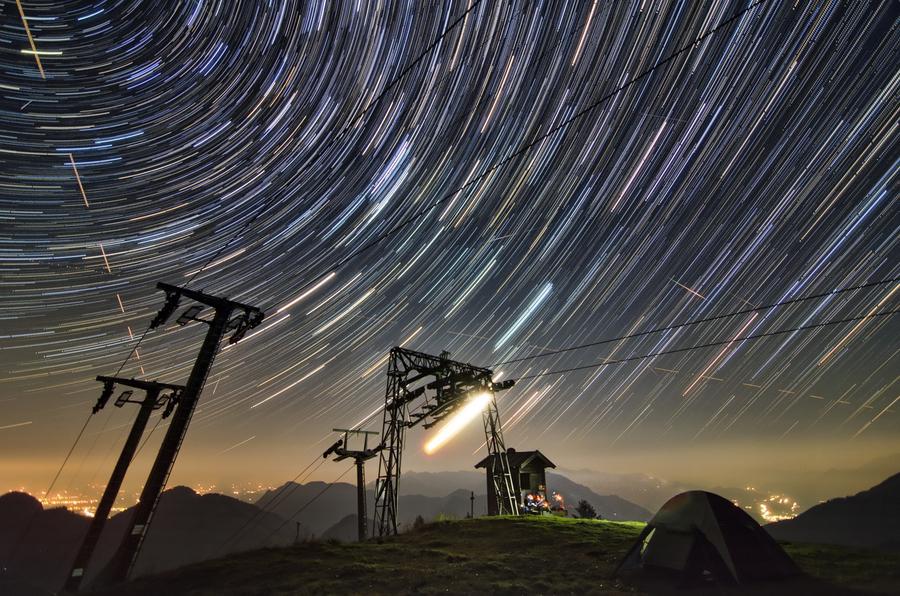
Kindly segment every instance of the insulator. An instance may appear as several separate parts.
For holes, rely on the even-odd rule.
[[[337,441],[323,453],[323,458],[327,458],[330,454],[334,452],[338,449],[343,445],[343,439],[340,439]]]
[[[162,418],[165,419],[171,414],[178,402],[178,397],[173,393],[168,399],[164,410],[162,414]]]
[[[252,329],[259,325],[264,319],[265,315],[262,311],[257,310],[249,311],[247,318],[248,320],[248,327]]]
[[[150,328],[154,329],[165,323],[171,316],[177,308],[180,300],[180,294],[173,292],[167,292],[166,300],[163,306],[158,313],[150,323]]]
[[[105,407],[106,404],[112,395],[115,385],[112,381],[104,382],[104,388],[102,393],[92,410],[92,413],[95,414]]]
[[[243,320],[233,335],[229,338],[228,343],[230,344],[234,344],[240,341],[246,334],[249,328]]]
[[[236,330],[240,326],[244,319],[244,315],[242,313],[231,318],[226,325],[224,330],[226,333],[232,331]]]

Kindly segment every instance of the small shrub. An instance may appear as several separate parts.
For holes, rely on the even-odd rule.
[[[597,517],[597,514],[595,509],[590,503],[583,499],[579,501],[577,506],[575,510],[579,517],[585,519],[593,519]]]
[[[412,530],[418,530],[422,529],[425,525],[425,520],[421,515],[417,515],[412,525]]]

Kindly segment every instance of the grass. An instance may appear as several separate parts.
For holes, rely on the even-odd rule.
[[[827,545],[782,543],[783,547],[799,566],[808,574],[834,584],[854,587],[859,589],[896,594],[900,593],[900,553],[892,553]]]
[[[440,521],[379,543],[346,544],[313,541],[286,548],[253,551],[193,565],[159,575],[142,578],[108,592],[136,596],[163,594],[217,595],[225,593],[246,595],[316,593],[410,593],[425,594],[450,593],[535,594],[636,593],[637,589],[619,579],[609,579],[612,570],[644,525],[639,523],[600,521],[531,516],[514,518],[481,518],[473,520]],[[900,556],[823,546],[787,545],[787,550],[807,573],[841,585],[892,591],[900,590]]]

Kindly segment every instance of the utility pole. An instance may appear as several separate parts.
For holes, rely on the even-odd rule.
[[[358,513],[358,541],[363,542],[367,536],[367,520],[365,482],[365,462],[376,456],[381,447],[380,445],[374,448],[368,448],[368,439],[371,434],[377,436],[380,433],[373,431],[366,431],[355,429],[333,429],[334,432],[341,432],[345,435],[323,453],[323,458],[327,458],[332,452],[337,456],[334,461],[341,461],[348,458],[353,458],[357,469],[357,485],[358,501],[357,505]],[[357,437],[362,435],[363,439],[362,449],[353,450],[349,448],[351,437]]]
[[[125,581],[134,565],[150,523],[161,493],[165,486],[185,436],[200,395],[217,353],[223,334],[234,331],[228,343],[236,343],[252,328],[260,324],[264,316],[263,312],[258,308],[200,292],[159,282],[156,287],[166,293],[165,304],[151,323],[151,328],[155,328],[165,323],[178,307],[180,300],[183,296],[200,304],[190,306],[176,321],[183,326],[194,320],[206,324],[209,328],[180,399],[179,405],[173,416],[141,495],[126,535],[100,579],[103,586]],[[210,319],[197,318],[204,309],[204,305],[214,308],[214,316]]]
[[[85,572],[116,499],[129,466],[133,459],[152,411],[165,406],[162,418],[168,417],[176,405],[184,387],[149,381],[101,376],[95,378],[104,384],[104,389],[93,409],[93,415],[103,409],[114,392],[116,384],[143,390],[145,395],[142,401],[131,400],[133,392],[129,390],[123,392],[115,401],[115,407],[122,407],[127,403],[140,403],[140,408],[90,524],[63,588],[64,592],[77,592],[84,578]],[[172,392],[161,396],[163,390]]]
[[[474,510],[475,496],[474,491],[471,491],[470,498],[470,519],[474,519]]]

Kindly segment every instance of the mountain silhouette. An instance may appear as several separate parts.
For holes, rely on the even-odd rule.
[[[483,495],[486,491],[486,481],[484,472],[472,470],[433,472],[404,471],[399,487],[399,495],[418,495],[436,497],[443,497],[456,490],[464,490]],[[369,488],[374,489],[374,483],[370,483]]]
[[[257,507],[273,513],[283,518],[298,521],[314,535],[319,536],[345,516],[355,512],[357,508],[357,488],[352,484],[340,482],[329,485],[325,482],[316,481],[303,484],[289,482],[265,493],[254,503]]]
[[[316,536],[325,537],[325,533],[349,515],[355,515],[357,507],[357,488],[349,483],[333,483],[326,493],[321,492],[327,485],[322,482],[299,484],[290,482],[262,495],[255,505],[268,510],[284,518],[298,521]],[[398,498],[398,521],[399,525],[410,524],[418,515],[429,521],[443,516],[453,518],[464,518],[471,510],[471,491],[457,490],[442,497],[402,494]],[[475,506],[475,516],[486,515],[486,497],[476,493]],[[374,515],[374,491],[367,489],[367,517],[371,519]],[[354,529],[353,535],[355,540],[356,533]]]
[[[72,560],[89,525],[89,518],[71,512],[64,508],[44,509],[39,501],[30,495],[19,492],[11,492],[0,497],[0,594],[35,594],[55,592],[61,587],[68,571],[66,567]]]
[[[579,500],[584,499],[591,503],[602,517],[613,520],[647,521],[653,514],[645,508],[615,494],[601,495],[588,487],[572,480],[567,476],[548,469],[547,474],[548,491],[561,493],[570,509],[574,508]],[[400,487],[400,495],[414,494],[428,496],[438,496],[445,495],[454,490],[474,491],[476,495],[476,516],[480,505],[484,508],[483,500],[486,489],[486,478],[484,472],[468,471],[454,471],[452,472],[406,472],[401,480]]]
[[[832,544],[859,547],[896,550],[900,549],[900,474],[895,474],[876,486],[851,496],[832,499],[811,508],[795,518],[770,524],[765,527],[773,537],[780,540]]]
[[[557,492],[563,496],[567,507],[572,512],[577,505],[579,500],[586,500],[594,507],[598,515],[604,519],[616,521],[647,521],[652,517],[652,513],[642,507],[615,495],[599,495],[587,487],[577,483],[561,475],[548,471],[547,476],[548,490]]]
[[[246,549],[289,544],[294,540],[296,532],[295,524],[285,524],[283,519],[270,513],[263,513],[234,540],[227,540],[260,511],[256,506],[221,494],[199,495],[187,487],[177,487],[163,492],[155,514],[152,528],[146,538],[134,571],[136,576],[172,569],[183,565]],[[28,593],[25,586],[55,592],[62,586],[90,522],[89,518],[61,508],[44,509],[38,500],[24,493],[9,493],[0,497],[0,593]],[[111,557],[122,538],[134,511],[133,507],[110,518],[101,537],[89,566],[85,581],[87,586]]]
[[[405,472],[399,485],[398,510],[399,525],[411,524],[418,515],[430,521],[440,517],[465,518],[472,508],[471,495],[475,493],[474,516],[486,515],[486,476],[482,473],[471,471],[452,472]],[[356,511],[356,487],[348,483],[335,483],[325,492],[327,484],[322,482],[299,484],[290,482],[264,494],[255,504],[286,519],[297,520],[312,533],[321,537],[334,526]],[[613,520],[646,521],[652,516],[651,512],[615,495],[601,495],[561,475],[548,472],[548,489],[561,493],[572,509],[581,498],[589,501],[603,518]],[[371,519],[374,514],[374,491],[370,487],[367,491],[367,516]]]
[[[346,516],[329,528],[322,534],[321,538],[325,540],[337,540],[341,542],[352,542],[358,540],[358,531],[357,520],[358,516],[354,513]],[[371,532],[371,520],[368,524],[369,532]]]
[[[307,484],[287,483],[278,489],[266,492],[254,505],[216,493],[200,495],[187,487],[179,486],[164,492],[134,571],[135,576],[161,572],[238,551],[287,544],[312,537],[352,541],[356,539],[356,487],[348,483],[311,482]],[[9,493],[0,497],[0,595],[56,592],[61,587],[90,522],[89,518],[61,508],[44,509],[38,500],[24,493]],[[404,476],[399,497],[398,524],[405,530],[419,515],[427,521],[443,518],[466,518],[474,503],[474,516],[486,515],[485,477],[482,473],[465,471],[444,473],[409,473]],[[648,511],[616,496],[602,496],[562,476],[554,474],[548,480],[550,489],[562,493],[572,508],[582,498],[591,502],[604,518],[616,520],[646,520],[651,516]],[[133,507],[114,516],[108,521],[87,571],[85,582],[86,588],[110,559],[123,536],[134,511]],[[374,515],[374,491],[367,490],[369,521]],[[419,488],[430,494],[409,494]]]

